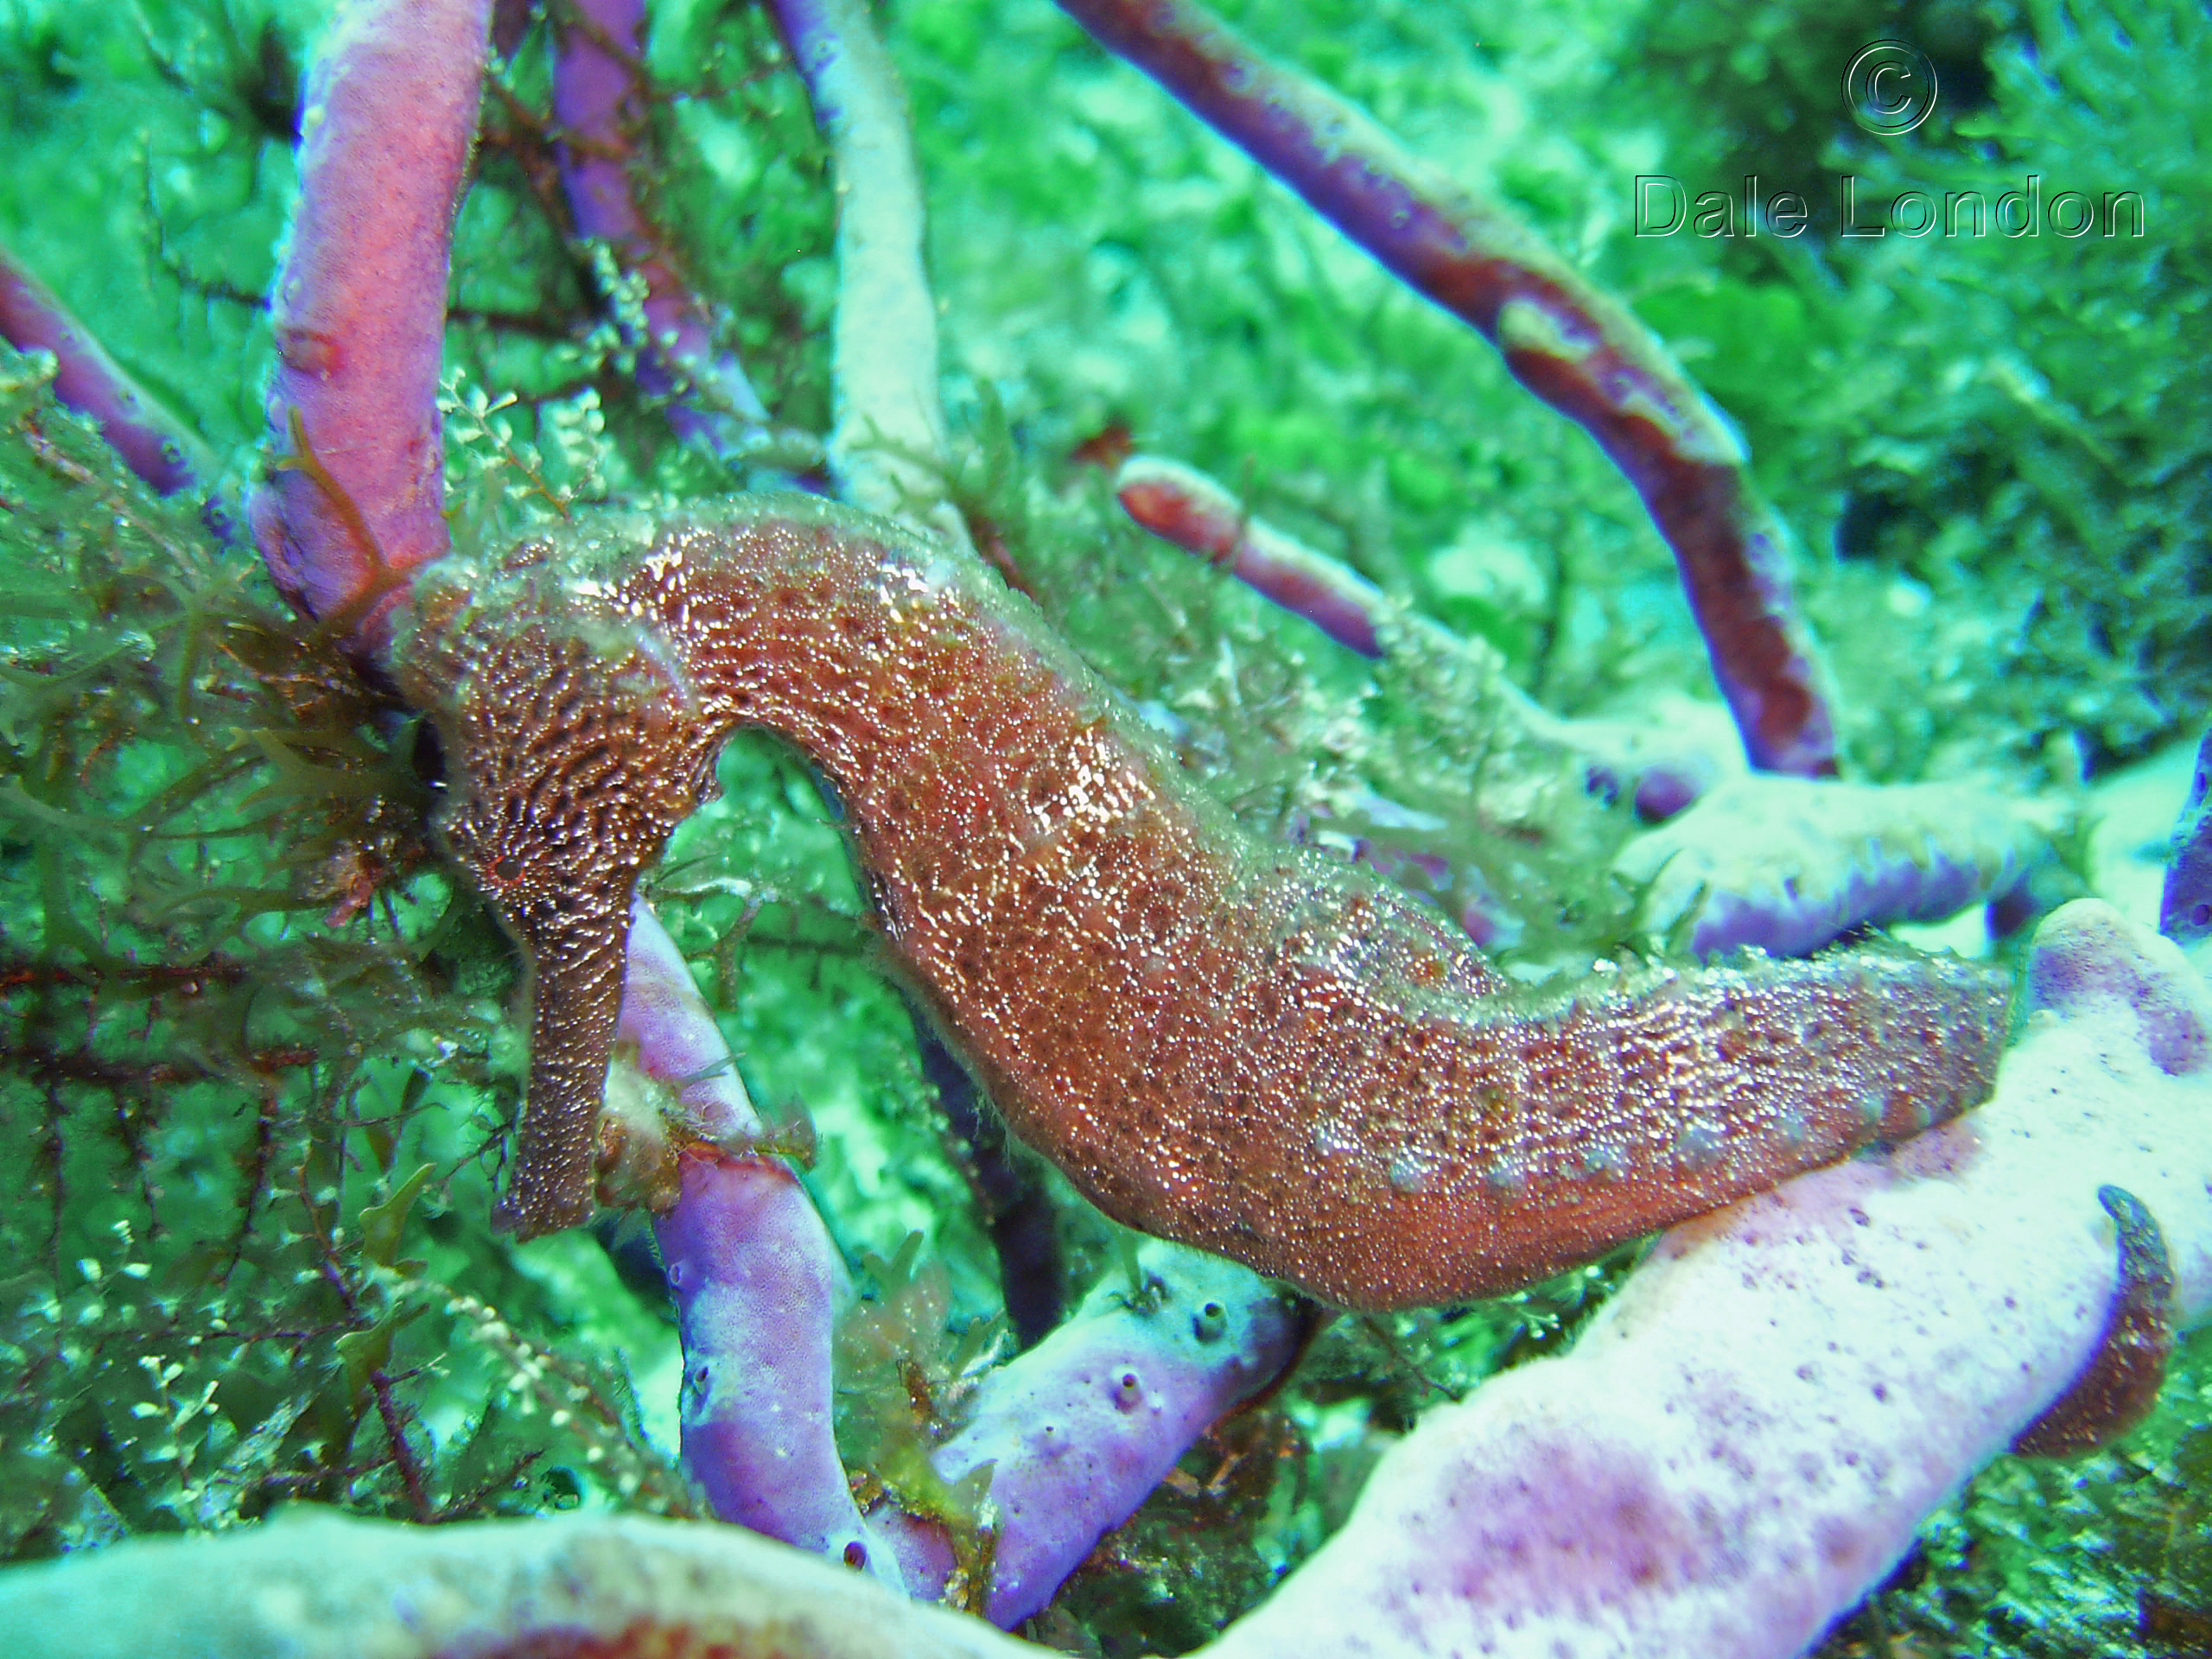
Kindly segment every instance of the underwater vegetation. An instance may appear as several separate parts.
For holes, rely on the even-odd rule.
[[[228,1535],[233,1573],[319,1584],[372,1629],[384,1573],[540,1573],[520,1519],[562,1510],[606,1640],[709,1639],[729,1606],[614,1582],[776,1583],[717,1516],[1078,1653],[1473,1641],[1478,1610],[1542,1602],[1497,1563],[1549,1536],[1616,1539],[1618,1572],[1719,1652],[2164,1654],[2212,1649],[2206,1349],[2171,1327],[2207,1300],[2202,992],[2171,950],[2089,906],[2021,925],[2082,889],[2085,789],[2205,721],[2202,84],[2212,29],[2192,7],[1540,7],[1246,5],[1233,18],[1277,71],[1185,6],[1066,5],[1033,4],[435,3],[153,0],[130,11],[0,7],[0,1114],[17,1153],[0,1193],[0,1530],[10,1560],[124,1576],[133,1538]],[[1891,219],[1639,235],[1638,177],[1727,195],[1748,175],[1832,205],[1843,178]],[[2025,188],[2140,210],[2074,234],[1908,234],[1897,202]],[[1871,132],[1835,90],[1855,50],[1914,41],[1949,89],[1910,133]],[[1760,1540],[1743,1555],[1620,1518],[1702,1456]],[[1994,967],[1920,956],[1863,935],[1988,902]],[[1738,1351],[1803,1389],[1820,1439],[1723,1397]],[[304,1503],[410,1525],[376,1541],[329,1517],[240,1530]],[[1012,1647],[857,1599],[949,1652]],[[1542,1605],[1609,1607],[1605,1561]]]

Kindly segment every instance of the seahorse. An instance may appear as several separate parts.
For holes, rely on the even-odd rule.
[[[712,792],[718,749],[734,728],[764,727],[798,746],[834,786],[888,954],[1014,1130],[1119,1221],[1234,1258],[1340,1306],[1377,1310],[1496,1295],[1818,1166],[1955,1116],[1987,1096],[2007,1025],[2008,983],[1982,967],[1881,945],[1696,970],[1639,968],[1548,997],[1516,989],[1446,922],[1357,868],[1247,834],[1139,728],[1035,609],[976,559],[886,521],[802,497],[752,495],[665,516],[594,510],[499,555],[453,555],[423,573],[394,637],[402,692],[435,721],[448,766],[442,836],[517,939],[531,969],[531,1069],[501,1217],[526,1236],[576,1224],[589,1212],[632,891],[674,828]]]

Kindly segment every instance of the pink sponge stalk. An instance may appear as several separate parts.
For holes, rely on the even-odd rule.
[[[1346,565],[1297,541],[1251,513],[1218,481],[1175,461],[1139,453],[1126,460],[1115,480],[1116,498],[1132,518],[1155,535],[1229,571],[1269,601],[1308,620],[1333,639],[1370,659],[1385,655],[1384,635],[1393,618],[1390,601],[1378,588]]]
[[[349,0],[331,22],[308,77],[302,130],[299,198],[281,261],[273,324],[279,360],[267,397],[275,462],[251,510],[253,532],[276,583],[297,607],[376,652],[407,573],[446,551],[441,416],[437,405],[453,220],[474,139],[491,0]]]
[[[679,1157],[680,1191],[653,1228],[678,1316],[685,1359],[681,1410],[683,1462],[721,1519],[897,1580],[896,1554],[862,1519],[849,1489],[832,1433],[832,1339],[839,1306],[851,1296],[841,1259],[798,1175],[782,1158],[743,1148],[764,1132],[721,1036],[672,939],[642,901],[632,904],[618,1039],[627,1066],[664,1091],[661,1114],[694,1143]],[[609,1099],[621,1088],[626,1062],[618,1060]]]
[[[891,1552],[875,1547],[849,1493],[831,1432],[831,1333],[842,1267],[798,1177],[778,1159],[721,1155],[705,1150],[684,1154],[679,1202],[654,1225],[683,1335],[685,1366],[681,1403],[683,1463],[721,1518],[853,1566],[895,1575]]]

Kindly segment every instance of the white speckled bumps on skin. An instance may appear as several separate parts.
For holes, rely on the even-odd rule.
[[[1217,1659],[1290,1654],[1484,1656],[1484,1659],[1783,1659],[1801,1652],[1903,1555],[1920,1520],[2065,1391],[2095,1348],[2115,1282],[2114,1231],[2094,1195],[2107,1182],[2136,1194],[2164,1230],[2183,1319],[2212,1305],[2212,1021],[2202,983],[2172,945],[2085,900],[2046,922],[2030,969],[2030,1018],[1989,1104],[1890,1154],[1816,1172],[1674,1231],[1568,1354],[1503,1375],[1465,1404],[1436,1411],[1379,1465],[1346,1529],[1210,1653]]]

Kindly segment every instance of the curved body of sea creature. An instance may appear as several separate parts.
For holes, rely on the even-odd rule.
[[[631,889],[672,830],[710,790],[720,744],[738,726],[767,727],[798,746],[834,784],[891,953],[1013,1126],[1111,1215],[1145,1231],[1221,1252],[1343,1305],[1382,1308],[1496,1294],[1884,1139],[1955,1116],[1986,1095],[2003,1039],[2008,994],[2002,978],[1964,963],[1880,948],[1707,970],[1624,972],[1549,1001],[1515,991],[1446,922],[1360,871],[1248,836],[1115,710],[1112,695],[981,562],[879,519],[796,497],[712,504],[681,518],[595,513],[500,556],[450,557],[423,573],[395,648],[403,691],[441,728],[454,795],[443,833],[528,954],[535,977],[531,1077],[505,1211],[525,1234],[575,1224],[589,1209],[601,1091],[617,1016]]]

